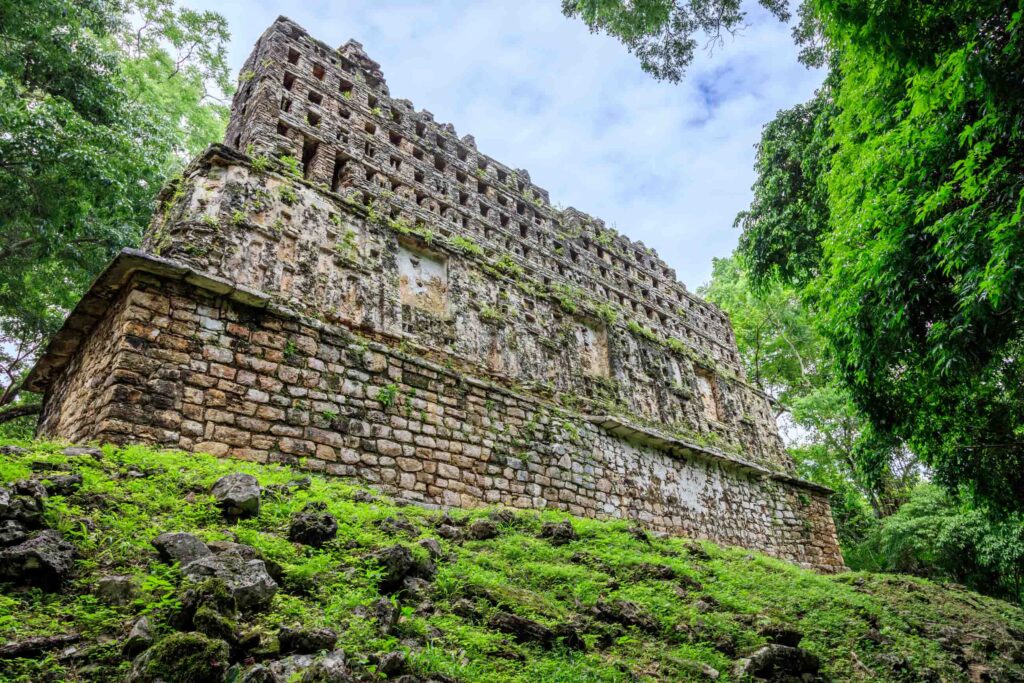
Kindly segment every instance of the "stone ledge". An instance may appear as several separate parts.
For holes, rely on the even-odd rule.
[[[619,416],[605,415],[590,415],[583,418],[589,422],[622,439],[663,451],[678,457],[690,457],[718,463],[735,471],[750,473],[760,479],[770,479],[825,495],[830,495],[833,491],[827,487],[790,475],[775,471],[712,447],[698,444],[673,435],[669,435],[652,428],[632,423]]]

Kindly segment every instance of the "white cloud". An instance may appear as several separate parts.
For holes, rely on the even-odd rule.
[[[377,0],[303,2],[183,0],[191,7],[207,6],[227,16],[234,36],[229,56],[236,72],[259,35],[280,14],[286,14],[328,44],[339,45],[354,37],[381,65],[393,96],[411,100],[417,108],[430,110],[439,122],[452,122],[460,135],[473,134],[480,150],[511,166],[528,169],[534,182],[550,191],[552,201],[599,216],[629,236],[655,248],[691,290],[709,277],[712,257],[728,255],[739,236],[731,226],[735,214],[748,206],[754,149],[761,128],[778,110],[809,99],[824,75],[798,65],[789,30],[754,4],[749,7],[747,29],[710,53],[700,52],[680,85],[656,82],[641,71],[637,62],[616,40],[589,33],[582,23],[562,17],[557,0],[512,0],[480,2]]]

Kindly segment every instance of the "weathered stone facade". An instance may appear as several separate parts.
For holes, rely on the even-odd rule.
[[[40,432],[77,440],[141,441],[262,461],[284,461],[373,482],[425,503],[468,506],[495,502],[522,508],[558,507],[580,515],[634,518],[654,528],[750,547],[821,569],[842,568],[825,490],[794,478],[792,461],[782,448],[767,397],[746,383],[726,316],[686,291],[656,254],[573,209],[557,211],[524,171],[506,168],[406,101],[391,99],[379,69],[353,41],[336,51],[312,39],[294,23],[280,18],[261,38],[244,69],[227,135],[228,147],[214,146],[166,190],[143,252],[124,252],[95,284],[33,372],[29,385],[46,393]]]

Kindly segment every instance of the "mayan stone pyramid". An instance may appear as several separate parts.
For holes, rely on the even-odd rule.
[[[525,170],[512,169],[478,151],[474,140],[390,94],[380,68],[354,40],[335,50],[281,17],[259,39],[242,72],[224,145],[214,145],[164,190],[142,250],[124,250],[95,282],[30,375],[29,389],[45,393],[40,435],[78,441],[141,442],[262,462],[280,462],[363,480],[414,502],[445,506],[497,504],[526,509],[557,508],[576,515],[626,518],[655,529],[751,548],[825,571],[843,568],[825,489],[799,479],[781,443],[768,397],[746,382],[729,321],[719,309],[688,292],[654,251],[574,209],[557,210]]]

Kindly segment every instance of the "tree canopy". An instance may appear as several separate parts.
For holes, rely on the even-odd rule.
[[[171,0],[0,0],[0,408],[16,400],[25,368],[91,280],[118,249],[137,243],[152,210],[152,200],[162,184],[188,157],[222,135],[227,110],[210,96],[230,93],[225,53],[228,36],[225,20],[219,14],[176,8]]]
[[[774,280],[793,286],[811,310],[834,365],[838,384],[868,421],[873,439],[913,450],[951,491],[964,487],[997,512],[1024,509],[1024,247],[1024,103],[1023,3],[982,0],[948,3],[847,0],[803,0],[793,35],[802,46],[804,62],[828,66],[827,81],[811,101],[781,112],[765,128],[757,152],[754,200],[736,219],[743,231],[740,254],[754,286],[764,289]],[[738,7],[729,3],[583,1],[566,4],[567,13],[620,38],[655,76],[676,81],[692,55],[694,33],[731,25]],[[876,448],[862,452],[865,466],[884,467]],[[711,24],[673,19],[689,15],[718,18]],[[774,14],[788,20],[783,7]]]

